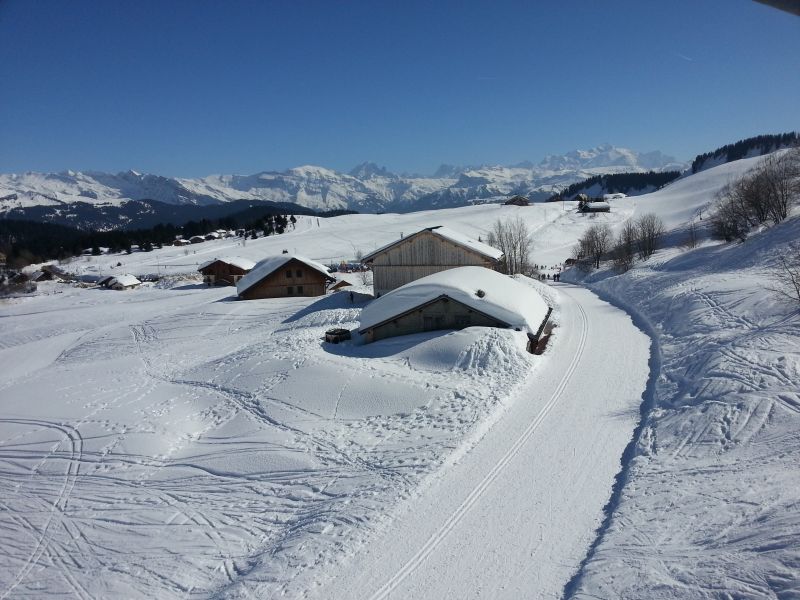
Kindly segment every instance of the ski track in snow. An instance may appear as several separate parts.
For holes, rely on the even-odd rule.
[[[536,418],[527,427],[522,434],[496,464],[472,490],[465,499],[438,530],[431,536],[414,556],[398,570],[396,574],[371,596],[369,600],[381,600],[387,597],[408,576],[417,568],[459,522],[488,487],[491,486],[504,467],[519,453],[520,449],[536,431],[552,408],[558,401],[580,362],[586,342],[586,336],[588,331],[585,311],[582,306],[578,305],[581,317],[581,325],[580,340],[573,358],[566,372],[560,382],[555,392]]]

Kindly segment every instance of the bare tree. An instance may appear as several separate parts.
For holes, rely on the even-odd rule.
[[[717,193],[716,202],[711,215],[711,229],[714,236],[727,242],[730,242],[736,239],[744,241],[750,228],[749,221],[742,217],[741,211],[729,184],[723,188]]]
[[[585,251],[585,245],[582,239],[572,248],[571,258],[575,261],[575,267],[584,273],[592,271],[593,266],[592,260],[587,255]]]
[[[638,253],[640,259],[645,260],[654,254],[660,246],[661,240],[665,232],[665,228],[662,220],[654,214],[650,213],[641,216],[637,221],[636,225],[638,236]]]
[[[766,212],[770,220],[776,224],[786,219],[793,203],[797,202],[800,194],[800,147],[795,147],[787,152],[771,154],[764,159],[759,165],[756,176],[761,183],[760,187]]]
[[[520,274],[530,275],[533,271],[530,259],[530,251],[532,243],[532,236],[525,222],[520,217],[503,221],[498,219],[492,226],[487,238],[487,243],[503,252],[504,256],[502,262],[501,271],[509,275]]]
[[[596,224],[589,227],[580,239],[576,248],[575,252],[590,260],[590,267],[599,268],[602,258],[607,254],[611,247],[613,237],[611,229],[607,224]]]
[[[682,244],[684,248],[691,249],[695,248],[698,244],[699,240],[699,228],[696,221],[692,219],[687,226],[687,231],[686,236]]]
[[[638,246],[638,228],[634,222],[628,220],[624,224],[618,235],[612,254],[615,269],[619,272],[626,272],[633,266]]]
[[[359,272],[359,278],[362,284],[366,286],[372,284],[373,280],[373,275],[371,269],[362,268]]]
[[[779,257],[778,265],[769,271],[769,275],[774,284],[767,288],[776,293],[781,297],[794,303],[800,304],[800,243],[794,243],[790,245],[790,251],[786,254]]]
[[[737,239],[744,241],[750,229],[770,221],[775,225],[787,218],[791,206],[800,199],[800,148],[796,147],[785,152],[769,154],[752,170],[720,190],[712,219],[712,230],[715,236],[730,241]]]

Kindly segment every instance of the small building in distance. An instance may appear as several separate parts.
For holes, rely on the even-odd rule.
[[[530,204],[529,199],[521,195],[515,195],[504,202],[504,205],[527,206]]]
[[[462,267],[433,274],[409,283],[371,302],[361,311],[359,331],[367,343],[390,337],[444,329],[461,329],[472,326],[510,328],[527,332],[530,339],[540,334],[550,314],[550,310],[543,298],[533,288],[500,273],[481,267]]]
[[[126,273],[125,275],[115,276],[111,281],[107,283],[107,287],[114,290],[125,290],[132,289],[141,285],[141,281],[134,276]]]
[[[203,276],[203,280],[210,285],[235,285],[245,275],[253,269],[256,263],[252,260],[236,256],[231,257],[215,258],[200,265],[198,270]]]
[[[258,262],[249,273],[242,277],[236,284],[238,297],[248,300],[254,299],[301,296],[319,296],[325,294],[328,283],[334,281],[327,267],[315,261],[300,256],[289,254],[283,254],[276,256],[268,257]]]
[[[502,251],[444,226],[436,226],[427,228],[377,249],[363,258],[362,262],[369,265],[373,273],[373,288],[376,296],[385,294],[410,282],[435,273],[463,266],[477,266],[493,269],[498,266],[503,256]]]
[[[584,202],[579,204],[579,211],[586,213],[610,212],[610,205],[608,202],[596,201],[590,201],[588,202]]]

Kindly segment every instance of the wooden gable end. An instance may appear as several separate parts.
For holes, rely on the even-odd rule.
[[[372,261],[372,266],[395,266],[399,267],[432,266],[451,268],[461,266],[490,266],[495,262],[472,249],[435,235],[432,231],[424,230],[399,242],[380,253],[375,255]]]

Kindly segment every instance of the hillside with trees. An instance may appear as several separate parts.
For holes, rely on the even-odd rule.
[[[560,194],[554,194],[546,200],[550,202],[565,199],[571,199],[582,193],[591,196],[600,196],[604,194],[623,193],[627,195],[639,195],[657,190],[680,176],[679,171],[668,171],[660,172],[651,171],[644,173],[629,172],[625,173],[597,175],[573,184],[562,190]]]
[[[725,145],[713,151],[698,155],[693,161],[691,167],[692,174],[718,165],[744,158],[764,155],[782,148],[790,147],[800,143],[800,135],[796,132],[790,132],[776,135],[761,135],[741,140],[734,143]]]

